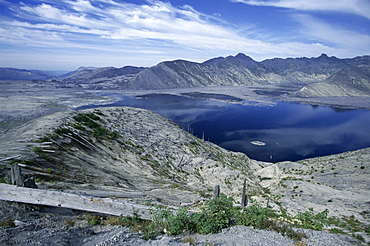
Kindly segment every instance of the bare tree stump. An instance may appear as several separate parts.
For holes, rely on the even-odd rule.
[[[24,187],[31,188],[39,189],[38,188],[38,187],[35,182],[35,179],[32,177],[28,177],[30,178],[26,178],[23,183],[24,185]]]
[[[215,199],[219,197],[220,193],[220,185],[216,185],[213,192],[213,197],[211,198]]]
[[[266,204],[266,208],[269,208],[270,196],[268,196],[267,203]]]
[[[23,179],[21,172],[21,169],[18,163],[14,163],[11,167],[11,174],[12,184],[15,185],[23,187],[24,186]]]
[[[248,203],[248,196],[246,194],[246,178],[244,178],[243,189],[242,194],[241,207],[246,207]]]

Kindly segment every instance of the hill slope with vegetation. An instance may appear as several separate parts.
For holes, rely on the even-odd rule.
[[[73,192],[100,191],[108,192],[139,193],[147,195],[125,199],[138,203],[153,206],[154,218],[151,223],[136,221],[135,216],[119,222],[124,225],[141,227],[147,239],[165,232],[169,235],[185,232],[213,233],[235,224],[273,229],[286,236],[293,232],[290,225],[317,230],[327,229],[332,232],[348,234],[364,241],[369,241],[369,186],[368,182],[370,149],[366,149],[327,157],[316,158],[299,162],[285,162],[276,164],[257,162],[240,153],[231,152],[197,138],[182,129],[168,119],[147,110],[127,107],[107,108],[62,112],[34,119],[20,126],[12,128],[0,137],[2,158],[15,157],[2,162],[1,175],[2,182],[10,182],[10,164],[17,162],[26,167],[23,174],[34,178],[39,188],[55,189]],[[241,197],[244,179],[246,179],[246,192],[249,201],[246,209],[240,208]],[[220,185],[221,198],[211,199],[215,185]],[[94,223],[107,223],[103,217],[93,218]],[[177,209],[179,213],[171,214],[171,209]],[[307,233],[298,240],[305,240]],[[216,223],[217,227],[206,227]],[[351,243],[356,243],[356,239],[352,239]],[[70,227],[76,226],[74,221]],[[348,237],[344,242],[348,243]]]

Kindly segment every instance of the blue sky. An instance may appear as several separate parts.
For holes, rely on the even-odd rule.
[[[43,1],[21,0],[0,0],[0,67],[10,67],[49,70],[73,70],[81,66],[93,66],[97,67],[110,66],[120,67],[128,65],[141,66],[151,66],[165,60],[184,59],[192,61],[201,62],[214,57],[234,55],[240,52],[250,56],[257,61],[275,57],[317,57],[322,53],[343,58],[370,54],[370,0],[163,0],[130,0],[126,1],[112,0],[47,0]]]

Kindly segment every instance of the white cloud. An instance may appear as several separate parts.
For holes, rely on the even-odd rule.
[[[343,29],[338,26],[334,26],[327,23],[319,20],[307,15],[295,15],[296,20],[300,22],[304,28],[302,30],[302,35],[306,35],[307,38],[320,40],[320,41],[332,44],[332,46],[348,51],[358,50],[362,50],[362,54],[366,54],[370,53],[370,36],[368,35],[358,33],[354,31]]]
[[[28,34],[24,41],[34,43],[38,42],[45,43],[41,36],[40,32],[44,31],[46,36],[54,35],[58,36],[60,41],[57,45],[64,47],[70,47],[72,40],[76,40],[76,48],[83,45],[77,42],[81,35],[95,35],[94,39],[90,37],[91,42],[95,42],[97,46],[101,45],[106,46],[106,41],[113,40],[134,41],[139,45],[146,45],[154,40],[162,41],[165,50],[170,46],[184,49],[197,50],[206,50],[221,53],[236,53],[241,51],[252,53],[256,50],[261,51],[268,49],[273,50],[272,44],[266,43],[238,35],[237,31],[227,26],[222,26],[214,22],[214,18],[201,14],[189,6],[177,8],[168,3],[157,1],[151,1],[147,4],[143,5],[120,3],[108,0],[102,2],[111,4],[103,9],[94,6],[89,2],[84,0],[72,1],[66,1],[68,8],[60,8],[44,3],[34,6],[24,5],[20,7],[21,13],[31,21],[19,21],[7,22],[6,25],[11,28],[17,27],[19,32],[23,31]],[[21,41],[23,35],[19,35],[16,40]],[[4,36],[10,36],[4,32]]]
[[[258,35],[257,26],[252,24],[245,29],[216,18],[199,12],[187,5],[180,7],[176,7],[167,2],[148,0],[146,4],[137,4],[121,2],[110,0],[97,0],[93,1],[83,0],[45,0],[39,4],[33,5],[23,4],[19,6],[13,5],[14,17],[0,22],[0,44],[4,46],[9,45],[14,47],[43,48],[42,52],[55,49],[72,54],[76,51],[80,52],[81,60],[85,61],[90,59],[83,59],[84,52],[89,57],[88,51],[107,52],[106,57],[125,56],[134,60],[144,59],[134,55],[146,50],[145,65],[152,65],[164,60],[181,58],[196,61],[203,61],[212,57],[229,55],[243,52],[258,60],[269,58],[276,56],[280,57],[295,56],[315,56],[324,52],[330,54],[359,55],[354,48],[342,45],[330,47],[325,43],[329,39],[319,32],[315,34],[315,28],[324,30],[325,25],[303,15],[294,16],[307,29],[307,33],[316,38],[310,43],[287,40],[297,40],[292,38],[285,38],[284,34],[273,40],[267,35]],[[344,34],[352,36],[349,42],[360,44],[359,38],[365,37],[365,43],[361,47],[365,47],[367,40],[367,36],[358,35],[354,32],[346,33],[335,33],[333,28],[327,29],[336,38]],[[346,54],[344,48],[350,49]],[[121,61],[119,57],[115,60]]]
[[[364,17],[370,20],[370,1],[366,0],[304,0],[251,0],[231,0],[234,2],[238,2],[258,6],[269,6],[285,8],[308,11],[335,11],[356,14]]]

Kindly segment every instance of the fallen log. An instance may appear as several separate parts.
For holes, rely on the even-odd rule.
[[[4,184],[0,183],[0,200],[32,204],[67,208],[91,212],[94,212],[118,216],[126,216],[133,215],[134,210],[141,219],[150,219],[150,207],[121,200],[108,198],[101,198],[76,194],[72,194],[59,191],[38,189],[19,187],[12,185]]]
[[[140,193],[127,193],[111,191],[93,190],[63,190],[63,192],[67,192],[67,193],[84,195],[100,197],[106,197],[125,198],[140,198],[148,196],[146,195],[148,194]]]
[[[21,157],[20,155],[16,155],[16,156],[9,157],[2,159],[0,159],[0,163],[2,161],[12,160],[13,159],[17,159]]]

